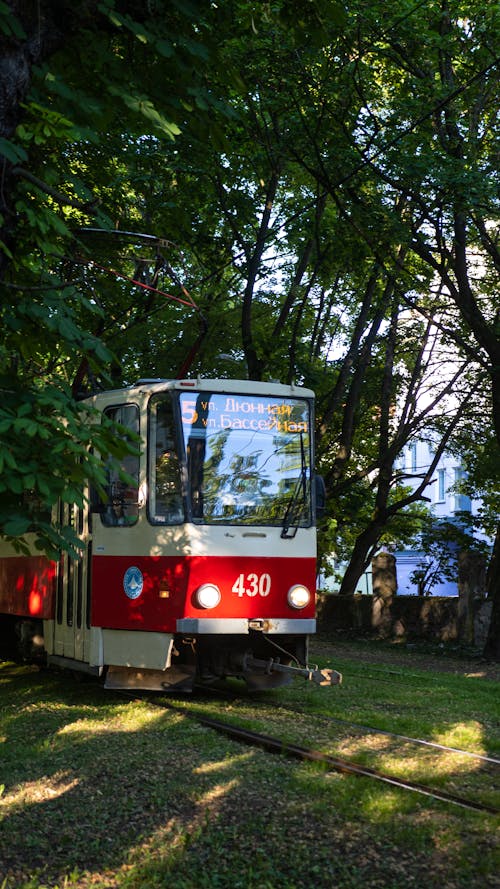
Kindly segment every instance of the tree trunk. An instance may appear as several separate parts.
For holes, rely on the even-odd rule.
[[[492,609],[489,630],[483,653],[486,658],[500,661],[500,524],[497,531],[492,555],[487,574],[487,581],[488,597],[492,602]]]
[[[248,263],[247,280],[243,298],[241,322],[242,342],[248,369],[248,377],[252,380],[261,380],[264,368],[263,363],[256,350],[252,319],[253,300],[258,273],[263,254],[266,248],[273,205],[279,182],[279,171],[274,171],[271,175],[266,194],[265,204],[253,252]]]
[[[371,556],[378,541],[381,531],[381,525],[372,523],[357,538],[353,549],[349,563],[342,579],[339,591],[339,595],[353,595],[356,591],[357,584],[364,571],[369,565]]]

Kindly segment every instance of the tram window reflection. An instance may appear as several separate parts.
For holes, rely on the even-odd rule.
[[[308,527],[312,522],[310,485],[311,469],[311,451],[309,406],[306,400],[230,395],[203,391],[198,393],[195,400],[192,393],[181,393],[179,399],[188,475],[188,496],[192,521],[208,524],[282,525],[286,516],[293,514],[293,525]]]
[[[139,454],[127,454],[120,460],[118,464],[110,462],[107,466],[108,486],[108,502],[101,514],[103,523],[107,526],[129,526],[136,523],[138,518],[139,459]],[[106,408],[105,415],[110,419],[136,434],[139,434],[139,410],[136,405],[124,404]],[[126,473],[130,480],[125,481],[122,477],[122,473]]]
[[[150,410],[150,518],[154,523],[177,524],[184,522],[184,515],[180,463],[176,446],[175,429],[171,397],[163,395],[152,399]]]

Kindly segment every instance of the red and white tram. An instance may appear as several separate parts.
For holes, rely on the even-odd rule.
[[[230,676],[242,677],[251,688],[273,687],[300,673],[326,685],[340,681],[337,672],[310,670],[307,666],[307,639],[315,630],[316,531],[316,493],[313,468],[313,391],[298,387],[253,381],[201,380],[141,381],[129,388],[101,393],[88,400],[97,410],[141,436],[140,455],[124,457],[122,468],[135,483],[124,484],[117,465],[109,466],[106,504],[91,497],[84,510],[66,506],[64,519],[79,532],[84,554],[78,560],[65,553],[57,564],[44,557],[21,555],[0,542],[0,621],[5,634],[13,629],[26,648],[42,649],[47,662],[104,675],[107,687],[192,690],[192,685]]]

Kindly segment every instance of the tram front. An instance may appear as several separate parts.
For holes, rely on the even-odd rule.
[[[147,687],[186,687],[231,676],[243,678],[251,688],[266,688],[285,683],[297,672],[329,685],[332,678],[307,668],[307,638],[315,629],[316,534],[315,523],[315,487],[313,483],[313,392],[304,388],[242,381],[211,380],[154,383],[142,388],[146,430],[145,509],[139,508],[129,546],[130,555],[121,559],[120,572],[136,567],[137,596],[122,604],[121,631],[140,631],[147,646],[147,633],[166,633],[170,639],[168,655],[160,671],[144,657],[140,666]],[[124,672],[109,666],[108,685],[122,684]],[[93,622],[103,626],[98,607]]]

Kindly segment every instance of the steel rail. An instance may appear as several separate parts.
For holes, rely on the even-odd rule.
[[[240,741],[264,748],[269,751],[300,759],[324,763],[336,771],[367,777],[386,783],[398,788],[419,793],[429,797],[465,808],[488,813],[494,815],[500,815],[500,810],[482,803],[477,803],[458,796],[434,789],[420,783],[400,779],[383,773],[371,768],[318,751],[245,729],[239,728],[211,718],[202,717],[198,720],[203,724]]]
[[[500,766],[500,760],[494,757],[488,755],[449,746],[427,740],[404,735],[386,730],[368,726],[344,719],[316,714],[310,714],[322,719],[348,725],[373,734],[378,734],[404,741],[436,749],[442,751],[477,759],[484,762]]]
[[[338,772],[374,779],[397,788],[418,793],[433,799],[455,805],[463,808],[500,816],[500,809],[481,803],[476,802],[415,782],[399,779],[363,765],[276,738],[237,726],[226,722],[201,715],[186,707],[147,697],[148,701],[160,707],[182,714],[204,726],[235,740],[292,758],[326,764],[329,768]],[[135,696],[125,693],[128,698]]]
[[[354,721],[328,715],[298,710],[280,702],[278,709],[302,716],[306,715],[326,722],[334,722],[374,734],[380,734],[387,737],[419,745],[476,759],[500,767],[500,759],[487,754],[482,754],[453,747],[424,739],[412,737],[371,726],[365,725]],[[259,707],[270,709],[272,705],[274,712],[277,707],[266,702],[259,702]],[[230,698],[232,703],[246,700],[238,696]],[[220,697],[227,700],[227,695],[221,693]]]
[[[317,719],[329,722],[333,722],[353,727],[360,730],[374,734],[379,734],[387,737],[428,747],[442,751],[477,759],[483,762],[495,765],[500,767],[500,759],[488,755],[453,747],[424,739],[412,737],[382,729],[368,726],[349,720],[323,714],[307,713],[311,716]],[[285,705],[280,705],[280,709],[283,709],[288,712],[304,715],[304,711],[300,711]]]

